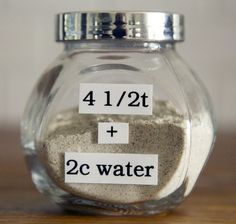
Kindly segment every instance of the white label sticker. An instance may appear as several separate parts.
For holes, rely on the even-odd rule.
[[[129,125],[128,123],[110,122],[99,122],[98,125],[98,144],[128,144],[129,140]]]
[[[67,152],[65,155],[65,183],[85,183],[108,184],[123,184],[146,185],[158,185],[158,155],[154,154],[135,154],[101,153],[84,153]]]
[[[84,114],[127,114],[148,115],[152,115],[152,107],[153,89],[153,85],[143,84],[121,84],[87,83],[81,83],[79,90],[79,113]]]

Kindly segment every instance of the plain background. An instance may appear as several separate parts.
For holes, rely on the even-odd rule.
[[[7,126],[18,125],[27,99],[35,83],[43,71],[63,49],[63,45],[54,42],[54,15],[59,12],[70,11],[103,10],[110,10],[119,11],[123,10],[142,11],[173,11],[185,14],[186,28],[186,41],[178,45],[177,49],[182,56],[201,78],[208,89],[213,101],[216,111],[220,128],[227,130],[231,130],[236,128],[236,87],[236,77],[235,73],[236,69],[236,62],[235,58],[236,46],[236,0],[199,0],[195,1],[183,0],[145,0],[96,0],[0,0],[0,109],[0,127]]]

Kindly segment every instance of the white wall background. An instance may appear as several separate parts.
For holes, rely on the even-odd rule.
[[[26,100],[29,96],[33,86],[40,75],[46,67],[62,50],[62,44],[54,43],[54,15],[59,12],[70,11],[103,10],[121,10],[146,11],[150,10],[155,11],[173,11],[183,13],[186,18],[186,41],[178,47],[180,53],[194,70],[197,72],[207,87],[213,100],[217,113],[220,126],[225,129],[236,129],[236,73],[236,0],[199,0],[195,1],[183,0],[113,0],[21,0],[0,0],[0,109],[0,127],[4,125],[13,125],[19,122]]]

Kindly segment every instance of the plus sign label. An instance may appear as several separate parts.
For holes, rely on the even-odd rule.
[[[129,142],[129,125],[128,123],[112,122],[99,122],[98,125],[98,144],[128,144]]]

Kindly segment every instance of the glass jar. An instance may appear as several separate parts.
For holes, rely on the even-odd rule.
[[[206,90],[201,82],[185,64],[175,50],[175,44],[183,40],[184,31],[183,16],[175,13],[154,12],[140,13],[127,12],[115,13],[72,12],[57,15],[57,41],[65,43],[64,51],[44,73],[35,87],[27,104],[21,126],[22,143],[33,181],[38,190],[65,209],[94,214],[124,215],[137,215],[161,213],[178,205],[191,191],[211,151],[215,136],[215,124],[211,104]]]

